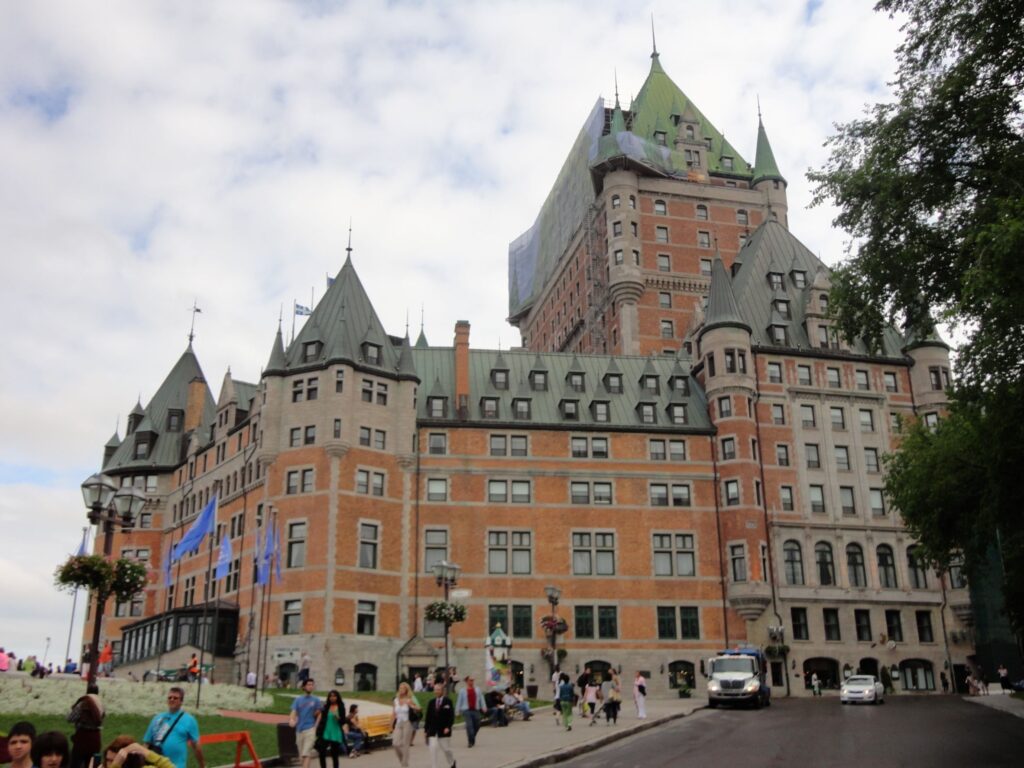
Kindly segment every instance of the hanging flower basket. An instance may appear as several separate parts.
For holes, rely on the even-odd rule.
[[[540,625],[547,636],[562,634],[568,631],[568,626],[567,622],[564,618],[548,615],[541,618]]]
[[[147,581],[147,570],[145,565],[136,561],[123,558],[110,562],[101,555],[93,555],[73,556],[56,569],[54,576],[55,584],[59,590],[72,592],[78,589],[85,589],[97,594],[104,600],[112,595],[120,602],[128,602],[145,588]]]
[[[465,621],[467,613],[466,606],[461,604],[442,601],[436,601],[427,605],[425,611],[425,616],[427,620],[444,623],[449,626],[452,624]]]
[[[764,651],[766,656],[773,658],[780,658],[786,655],[790,650],[788,645],[782,644],[773,644],[765,647]]]

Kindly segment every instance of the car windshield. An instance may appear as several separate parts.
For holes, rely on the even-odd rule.
[[[855,676],[850,678],[846,681],[848,685],[874,685],[875,679],[870,676]]]
[[[749,673],[753,671],[753,663],[750,658],[740,657],[734,657],[732,658],[725,658],[715,659],[713,663],[713,672],[734,672]]]

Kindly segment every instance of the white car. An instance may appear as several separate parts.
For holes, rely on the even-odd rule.
[[[843,705],[853,702],[861,702],[877,704],[884,704],[884,686],[872,675],[855,675],[846,679],[841,688],[840,700]]]

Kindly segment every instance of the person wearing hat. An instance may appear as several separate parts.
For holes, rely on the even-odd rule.
[[[476,735],[480,727],[482,716],[487,710],[483,694],[475,685],[475,681],[473,675],[467,675],[465,679],[466,686],[459,691],[456,706],[457,713],[463,716],[468,740],[468,745],[471,749],[475,745]]]

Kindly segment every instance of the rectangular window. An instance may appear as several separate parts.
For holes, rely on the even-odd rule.
[[[674,607],[666,607],[660,606],[656,608],[658,638],[674,640],[678,637],[676,621],[676,611]]]
[[[738,583],[747,581],[748,576],[747,567],[746,548],[744,544],[733,544],[729,546],[731,572],[733,581]]]
[[[888,639],[897,642],[903,642],[903,638],[901,614],[898,609],[885,611]]]
[[[781,486],[780,491],[780,498],[781,506],[784,511],[791,511],[794,509],[793,490],[791,486]]]
[[[680,608],[680,626],[682,639],[700,639],[699,608],[685,606]]]
[[[306,398],[310,401],[318,399],[318,378],[314,378],[307,379],[306,388]]]
[[[299,471],[288,471],[286,475],[286,494],[290,495],[297,494],[298,492],[300,473]]]
[[[618,637],[617,626],[617,608],[614,606],[598,606],[598,637],[602,639],[615,639]]]
[[[448,531],[445,529],[428,529],[424,532],[425,550],[424,560],[426,573],[432,573],[434,564],[447,560],[448,554]]]
[[[491,456],[507,456],[507,436],[503,435],[491,435],[489,440]]]
[[[500,623],[503,628],[509,629],[508,613],[508,609],[507,605],[488,605],[488,628],[492,630]]]
[[[371,429],[362,425],[359,429],[359,434],[358,441],[360,446],[369,447],[371,443]]]
[[[288,568],[296,568],[305,566],[306,535],[307,525],[305,522],[290,522],[287,527],[288,536],[287,545],[286,563]]]
[[[721,448],[722,460],[725,461],[736,459],[735,439],[731,437],[721,439]]]
[[[380,497],[384,496],[385,477],[383,473],[378,473],[374,472],[372,476],[371,494]]]
[[[336,393],[342,393],[344,389],[344,370],[339,368],[336,372]]]
[[[660,334],[662,339],[670,339],[674,338],[674,325],[672,320],[660,320]]]
[[[924,643],[930,643],[934,642],[934,636],[932,626],[931,611],[916,611],[916,619],[919,642]]]
[[[376,569],[378,564],[379,529],[378,525],[371,523],[359,523],[359,568]]]
[[[656,226],[656,242],[661,243],[669,243],[669,232],[668,227],[664,226]]]
[[[388,398],[388,384],[381,382],[377,382],[377,394],[376,399],[378,405],[386,406]]]
[[[819,447],[817,444],[805,444],[806,467],[810,469],[817,469],[821,467]]]
[[[865,370],[855,370],[855,382],[857,390],[865,391],[870,391],[869,373]]]
[[[296,447],[300,446],[301,442],[301,428],[296,427],[290,429],[289,447]]]
[[[856,510],[854,496],[854,491],[853,487],[841,486],[839,490],[840,492],[840,501],[843,515],[856,515]]]
[[[847,446],[834,446],[834,453],[837,469],[845,471],[850,470],[849,451]]]
[[[791,621],[794,640],[809,640],[809,632],[806,609],[795,607],[791,609]]]
[[[833,429],[842,431],[846,429],[845,420],[845,410],[841,407],[830,407],[831,424]]]
[[[866,409],[861,409],[859,412],[859,418],[860,428],[862,432],[870,433],[875,431],[875,424],[873,411]]]
[[[585,639],[591,639],[595,637],[594,626],[594,615],[593,606],[575,606],[574,610],[575,628],[575,634],[576,638]]]
[[[285,600],[283,604],[283,622],[282,633],[286,635],[296,635],[301,634],[302,630],[301,614],[302,606],[302,601],[297,599],[295,600]]]
[[[807,365],[798,365],[797,368],[798,380],[798,384],[804,386],[812,386],[812,380],[811,367]]]
[[[652,439],[649,442],[649,458],[653,461],[662,461],[667,458],[666,447],[666,440]]]
[[[672,294],[669,292],[658,292],[659,302],[659,308],[672,308]]]
[[[672,461],[686,461],[686,444],[684,440],[668,440],[669,454],[669,459]]]
[[[362,494],[369,494],[369,485],[370,473],[365,470],[357,470],[356,475],[356,492]]]
[[[879,463],[878,450],[874,448],[865,448],[864,450],[866,471],[870,473],[875,473],[879,472]]]
[[[805,428],[812,429],[816,427],[816,411],[814,406],[809,404],[801,404],[800,409],[802,426]]]
[[[380,450],[384,450],[386,446],[386,432],[382,430],[374,430],[374,448]]]
[[[357,601],[356,632],[359,635],[372,635],[376,634],[376,615],[377,611],[376,602],[364,600]]]
[[[727,418],[732,416],[731,399],[729,396],[718,398],[718,406],[720,418]]]
[[[304,384],[302,380],[293,381],[292,390],[292,403],[304,401]]]
[[[823,608],[823,618],[826,641],[841,641],[841,636],[838,609],[832,608]]]
[[[786,423],[785,418],[785,409],[783,405],[779,404],[772,404],[772,420],[774,425],[783,425]]]
[[[668,484],[650,484],[649,489],[650,506],[668,506]]]
[[[871,488],[869,492],[870,501],[872,514],[875,516],[884,516],[886,513],[883,491],[880,489]]]
[[[311,493],[314,489],[314,469],[304,469],[301,474],[302,490],[303,493]]]
[[[657,257],[657,270],[663,272],[667,272],[671,271],[670,255],[660,254]]]
[[[514,457],[524,457],[528,455],[528,444],[526,436],[518,435],[512,435],[510,438],[510,454]]]
[[[361,383],[361,400],[364,402],[373,402],[373,381],[369,379],[363,379]]]
[[[811,485],[809,488],[809,496],[812,513],[823,514],[826,510],[824,496],[824,487],[820,485]]]
[[[333,439],[340,439],[341,435],[342,425],[342,420],[339,418],[335,418],[333,421]]]
[[[698,231],[698,246],[702,248],[711,248],[711,237],[709,232],[705,231]]]
[[[725,502],[727,506],[739,505],[740,501],[740,488],[738,480],[726,480],[724,487]]]
[[[870,611],[866,609],[855,609],[854,614],[857,637],[857,641],[870,642],[872,638]]]
[[[615,575],[615,556],[614,533],[572,532],[573,555],[573,574],[578,575]]]
[[[837,368],[828,367],[827,370],[827,383],[829,388],[841,388],[841,381],[840,370]]]
[[[532,606],[526,605],[512,605],[512,636],[521,639],[527,639],[532,637],[533,633],[533,621]]]
[[[443,478],[429,478],[427,481],[427,501],[447,501],[448,496],[447,489],[447,480]]]
[[[652,535],[653,559],[655,576],[691,577],[695,575],[695,553],[694,538],[693,534],[671,533],[656,533]]]
[[[488,501],[494,503],[506,503],[508,500],[508,482],[504,480],[488,480]]]
[[[783,377],[782,365],[778,362],[769,362],[767,366],[768,376],[768,381],[771,383],[782,383]]]
[[[428,437],[428,453],[432,455],[446,455],[447,451],[447,435],[444,433],[430,433]]]
[[[885,391],[890,393],[894,393],[898,392],[898,383],[897,374],[894,372],[884,372],[883,376]]]

